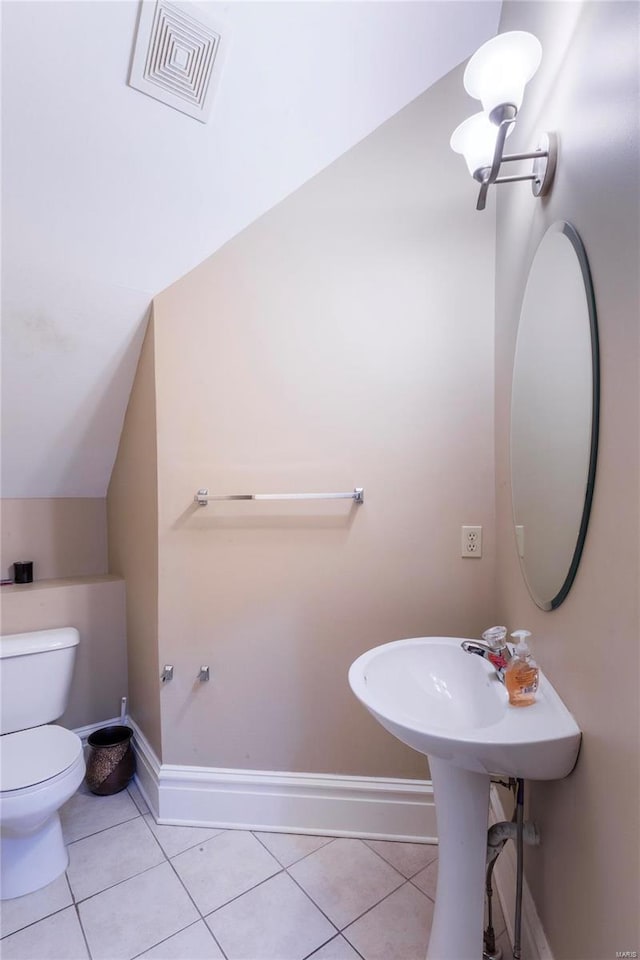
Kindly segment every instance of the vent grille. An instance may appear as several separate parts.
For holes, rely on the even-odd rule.
[[[130,86],[204,123],[208,118],[221,71],[224,45],[221,29],[209,21],[193,17],[193,3],[187,12],[182,5],[164,0],[142,0],[134,54],[129,80]]]

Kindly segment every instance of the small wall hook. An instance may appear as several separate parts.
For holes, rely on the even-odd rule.
[[[160,678],[162,683],[166,683],[172,680],[173,678],[174,669],[173,665],[166,664],[163,668]]]
[[[201,682],[206,682],[210,680],[210,669],[208,665],[201,665],[199,671],[197,679]]]

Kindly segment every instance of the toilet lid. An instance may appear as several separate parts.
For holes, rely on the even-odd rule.
[[[45,725],[34,728],[3,735],[0,738],[0,791],[5,792],[32,786],[50,779],[63,772],[74,763],[82,751],[82,742],[76,734],[65,728],[55,725]]]

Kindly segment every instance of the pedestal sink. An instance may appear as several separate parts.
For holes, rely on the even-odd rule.
[[[490,662],[461,650],[462,638],[428,637],[396,641],[375,648],[358,657],[349,670],[349,681],[354,694],[390,733],[428,757],[435,797],[439,844],[439,870],[435,910],[426,960],[481,960],[490,775],[543,780],[564,778],[572,771],[577,758],[581,735],[577,724],[542,672],[536,703],[526,707],[510,707],[507,693]]]

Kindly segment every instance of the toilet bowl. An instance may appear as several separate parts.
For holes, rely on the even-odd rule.
[[[59,809],[75,792],[84,777],[85,766],[82,742],[75,733],[52,722],[62,715],[67,705],[79,635],[74,627],[0,637],[0,899],[5,900],[26,895],[49,884],[66,869],[68,858],[60,825]]]
[[[0,829],[2,854],[0,868],[0,899],[4,900],[22,896],[49,884],[67,868],[68,858],[60,824],[59,809],[75,792],[83,779],[85,770],[82,742],[76,734],[59,726],[48,725],[0,736]]]

